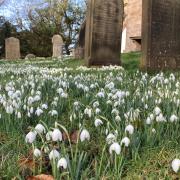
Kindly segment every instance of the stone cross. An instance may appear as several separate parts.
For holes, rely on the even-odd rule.
[[[7,38],[5,41],[5,53],[6,59],[11,60],[21,59],[20,58],[20,41],[17,39],[13,37],[9,37],[11,38]]]
[[[85,47],[85,57],[87,65],[88,66],[93,66],[114,65],[120,65],[121,63],[120,59],[121,45],[121,38],[123,23],[123,0],[89,0],[88,3],[88,7],[86,19],[86,24]]]
[[[142,18],[143,16],[142,29],[142,53],[141,68],[144,69],[160,70],[167,69],[180,69],[180,0],[143,0],[143,13]]]
[[[52,39],[53,47],[53,58],[61,58],[63,54],[62,50],[63,52],[63,44],[64,46],[62,38],[60,35],[54,35]]]

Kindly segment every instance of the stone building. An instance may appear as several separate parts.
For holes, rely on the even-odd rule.
[[[142,16],[142,0],[125,0],[125,15],[123,31],[122,36],[122,43],[121,52],[127,52],[140,51],[141,49],[141,34]]]

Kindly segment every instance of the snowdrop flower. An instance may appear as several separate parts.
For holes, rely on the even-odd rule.
[[[128,125],[127,127],[126,125],[125,132],[127,132],[132,135],[134,132],[134,127],[132,125]]]
[[[38,117],[39,116],[43,113],[43,110],[38,107],[35,113]]]
[[[68,96],[68,94],[63,92],[60,96],[63,98],[67,98]]]
[[[115,118],[116,123],[117,122],[121,121],[121,117],[117,115]]]
[[[161,112],[156,118],[156,121],[159,122],[165,122],[166,120]]]
[[[116,141],[116,136],[114,134],[110,133],[106,138],[106,142],[109,144],[114,143],[112,142]]]
[[[53,110],[48,113],[52,116],[57,116],[58,114],[59,113],[55,110]]]
[[[51,140],[52,136],[52,131],[48,131],[46,135],[46,140],[49,141]]]
[[[150,125],[152,122],[151,118],[149,116],[146,120],[146,124]]]
[[[60,94],[61,94],[65,91],[61,88],[59,88],[58,90],[57,88],[57,93]]]
[[[102,98],[106,97],[105,96],[104,92],[100,92],[95,96],[97,97]]]
[[[179,171],[180,167],[180,159],[175,159],[173,160],[171,165],[174,172],[177,173]]]
[[[153,127],[152,132],[153,133],[154,133],[155,135],[156,131]]]
[[[52,160],[59,159],[60,155],[60,153],[55,149],[51,151],[49,155],[49,159]]]
[[[89,118],[91,118],[92,114],[92,109],[88,108],[87,107],[84,111],[84,114],[88,115]]]
[[[18,119],[22,118],[21,117],[21,113],[19,111],[17,114]]]
[[[112,105],[112,101],[110,100],[109,100],[105,102],[107,103],[105,104]]]
[[[154,114],[150,114],[150,116],[149,116],[152,122],[154,119]]]
[[[11,106],[7,106],[6,111],[7,114],[12,114],[14,110],[12,106],[10,105]]]
[[[41,151],[39,149],[35,148],[33,153],[36,158],[40,157],[41,155]]]
[[[98,114],[102,111],[98,108],[96,108],[95,113]]]
[[[63,169],[67,169],[67,160],[65,158],[61,158],[58,162],[57,164],[57,168],[63,167]]]
[[[42,109],[46,109],[47,110],[48,109],[48,105],[46,104],[42,104],[41,108],[42,106]]]
[[[93,103],[93,107],[96,108],[99,106],[99,102],[97,101]]]
[[[161,112],[161,109],[159,107],[155,107],[154,112],[157,117]]]
[[[117,109],[113,109],[111,113],[117,116],[118,114],[119,116],[119,111]]]
[[[176,115],[172,115],[170,118],[170,122],[177,122],[178,121],[178,117]]]
[[[56,129],[53,130],[52,135],[52,141],[62,141],[62,134],[60,130],[56,128]]]
[[[41,124],[37,124],[35,128],[36,132],[40,134],[41,134],[46,132],[45,127]]]
[[[146,103],[144,107],[146,109],[148,109],[148,105]]]
[[[30,113],[33,114],[34,110],[34,108],[32,106],[30,109]]]
[[[36,95],[33,99],[35,103],[36,100],[36,102],[42,99],[41,98],[39,95]]]
[[[121,145],[123,145],[124,143],[125,147],[128,147],[130,143],[130,139],[128,137],[124,137],[121,141]]]
[[[114,150],[116,154],[119,155],[121,151],[121,149],[120,145],[116,142],[112,144],[109,149],[110,154],[114,153],[113,152]]]
[[[31,143],[29,144],[33,143],[36,138],[36,133],[31,131],[32,132],[30,132],[26,135],[25,140],[26,143]]]
[[[85,129],[83,130],[82,131],[80,135],[80,139],[82,143],[84,141],[87,140],[89,141],[90,140],[90,136],[89,132]]]
[[[102,120],[98,119],[96,119],[94,123],[95,125],[95,127],[97,127],[101,125],[103,125],[103,124]]]

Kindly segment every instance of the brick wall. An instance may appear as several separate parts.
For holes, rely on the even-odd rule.
[[[124,29],[124,31],[122,39],[124,45],[123,46],[122,52],[140,51],[141,49],[141,42],[140,44],[141,38],[141,31],[142,13],[142,0],[128,0],[127,2],[126,0],[125,12]]]

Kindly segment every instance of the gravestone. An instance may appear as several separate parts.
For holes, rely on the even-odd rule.
[[[20,58],[20,41],[17,39],[13,37],[9,37],[11,38],[7,38],[5,41],[5,49],[6,59],[11,60],[21,59]]]
[[[142,54],[143,52],[141,63],[141,68],[146,69],[176,69],[180,68],[180,0],[143,0],[143,8],[142,42]]]
[[[121,64],[120,60],[121,44],[121,38],[123,23],[123,0],[89,0],[88,3],[88,7],[86,19],[86,24],[85,47],[85,56],[86,62],[88,66],[92,66],[113,65],[119,65]]]
[[[81,26],[78,39],[77,45],[75,49],[75,58],[78,59],[84,59],[85,42],[85,33],[86,25],[86,21],[84,21]]]
[[[62,38],[60,35],[54,35],[52,39],[53,47],[53,58],[61,58],[63,54],[62,50],[63,52],[63,44],[64,46]]]
[[[78,59],[84,59],[84,48],[79,46],[80,47],[75,48],[75,58]]]

